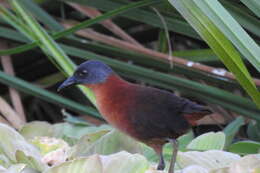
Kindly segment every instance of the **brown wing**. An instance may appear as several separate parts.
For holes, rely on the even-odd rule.
[[[182,115],[202,112],[206,110],[203,106],[194,103],[186,99],[177,96],[169,92],[153,88],[137,86],[135,90],[137,94],[136,96],[135,105],[130,112],[131,116],[131,121],[136,130],[136,134],[142,136],[140,137],[148,139],[151,138],[175,138],[185,133],[191,127],[188,120]]]

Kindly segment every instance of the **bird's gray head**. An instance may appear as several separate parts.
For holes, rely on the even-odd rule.
[[[105,82],[108,77],[113,73],[113,70],[107,65],[100,61],[96,60],[89,60],[79,65],[75,72],[74,72],[73,76],[70,77],[66,80],[59,86],[58,91],[59,91],[64,88],[72,85],[81,84],[97,84]]]

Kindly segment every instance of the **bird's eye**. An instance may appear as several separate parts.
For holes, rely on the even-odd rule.
[[[81,71],[78,73],[80,77],[86,76],[88,74],[87,70],[82,70],[84,71]]]

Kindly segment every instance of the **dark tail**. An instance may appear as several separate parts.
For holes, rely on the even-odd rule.
[[[185,113],[184,114],[185,119],[193,126],[197,125],[197,121],[201,119],[205,116],[212,113],[212,112],[209,107],[196,104],[193,104],[193,105],[189,107],[188,111]]]

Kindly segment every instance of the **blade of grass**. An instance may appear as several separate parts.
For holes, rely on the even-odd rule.
[[[243,9],[239,6],[234,3],[231,3],[227,1],[221,1],[225,8],[227,8],[230,13],[239,23],[240,24],[247,30],[251,32],[257,36],[260,37],[260,24],[259,19],[249,14]]]
[[[237,79],[241,85],[253,99],[260,108],[260,94],[257,89],[253,82],[251,77],[243,63],[239,54],[232,45],[231,43],[212,21],[209,17],[205,15],[201,9],[197,6],[198,1],[201,6],[201,3],[205,1],[201,0],[194,2],[193,0],[182,1],[170,0],[171,3],[186,19],[197,31],[204,39],[223,62],[228,69],[233,72]],[[210,2],[216,3],[215,0]],[[224,8],[220,7],[222,10]]]
[[[26,9],[30,9],[30,13],[34,14],[39,21],[43,22],[47,26],[53,31],[60,31],[64,29],[56,20],[47,13],[33,1],[31,0],[20,0],[20,2]]]
[[[259,56],[260,52],[260,48],[254,41],[244,30],[239,24],[229,13],[217,0],[212,0],[210,3],[206,0],[200,0],[195,2],[195,4],[209,19],[235,46],[244,57],[260,72],[260,60]]]
[[[52,57],[48,56],[52,63],[57,64],[64,73],[69,76],[72,75],[76,67],[76,66],[63,51],[54,41],[42,27],[35,20],[31,15],[26,13],[25,9],[22,6],[19,1],[13,0],[9,0],[10,4],[12,5],[14,9],[23,19],[28,25],[33,32],[34,34],[33,38],[29,33],[27,33],[27,37],[29,37],[32,41],[38,40],[41,42],[39,46],[40,46],[42,50],[46,53],[46,55],[50,54]],[[95,99],[94,95],[91,90],[84,87],[79,87],[83,93],[87,94],[86,95],[93,104],[96,105]]]
[[[240,0],[243,4],[247,6],[251,11],[253,11],[256,16],[260,18],[260,2],[257,0]]]
[[[139,9],[134,9],[125,13],[120,14],[120,16],[122,16],[132,20],[142,22],[148,24],[152,26],[158,27],[162,29],[164,29],[164,28],[159,17],[153,11],[145,9],[137,8]],[[167,24],[169,31],[173,31],[196,39],[201,39],[195,31],[183,20],[177,17],[176,18],[164,16],[164,18]],[[80,4],[94,7],[100,10],[106,11],[110,11],[118,8],[127,4],[127,2],[120,1],[102,0],[96,1],[76,0],[63,0],[61,1],[68,2],[78,3]],[[165,1],[160,1],[160,4],[167,2]]]
[[[160,3],[160,0],[145,0],[134,3],[131,3],[129,4],[116,9],[108,12],[93,19],[90,19],[83,22],[69,29],[56,33],[52,35],[55,40],[69,35],[77,31],[78,30],[88,27],[92,25],[100,22],[104,20],[120,14],[126,12],[127,10],[131,10],[137,8],[147,6],[158,3]],[[15,48],[0,51],[0,55],[8,55],[20,53],[35,48],[39,44],[36,40],[35,42],[31,43]]]
[[[48,91],[35,86],[16,77],[11,76],[4,73],[5,72],[0,71],[0,82],[17,89],[28,94],[39,98],[44,100],[48,102],[52,102],[52,103],[64,106],[72,110],[95,117],[96,118],[102,119],[101,117],[94,108],[88,106],[82,105],[70,100]]]
[[[140,64],[154,68],[164,71],[168,72],[168,71],[183,75],[185,75],[192,78],[193,79],[204,80],[208,82],[212,83],[231,88],[235,88],[234,87],[238,88],[241,87],[237,85],[234,81],[226,79],[208,75],[208,73],[202,73],[201,71],[197,71],[193,70],[190,68],[184,68],[180,66],[176,66],[173,68],[169,68],[169,64],[160,61],[156,61],[149,56],[144,55],[139,53],[114,47],[96,43],[87,43],[83,44],[82,42],[75,42],[75,40],[68,40],[69,45],[74,45],[78,47],[81,47],[81,49],[87,49],[87,50],[96,52],[102,54],[103,54],[105,51],[107,56],[112,57],[121,58],[131,60]],[[4,37],[5,38],[17,41],[24,42],[24,39],[16,32],[12,30],[4,28],[5,27],[0,27],[0,36]],[[210,52],[206,51],[205,52],[205,56],[211,56]],[[198,59],[200,55],[203,56],[199,52],[197,56]],[[187,56],[190,56],[191,56],[192,50],[191,53],[186,53],[188,54]],[[187,55],[185,54],[185,52],[183,56]]]

